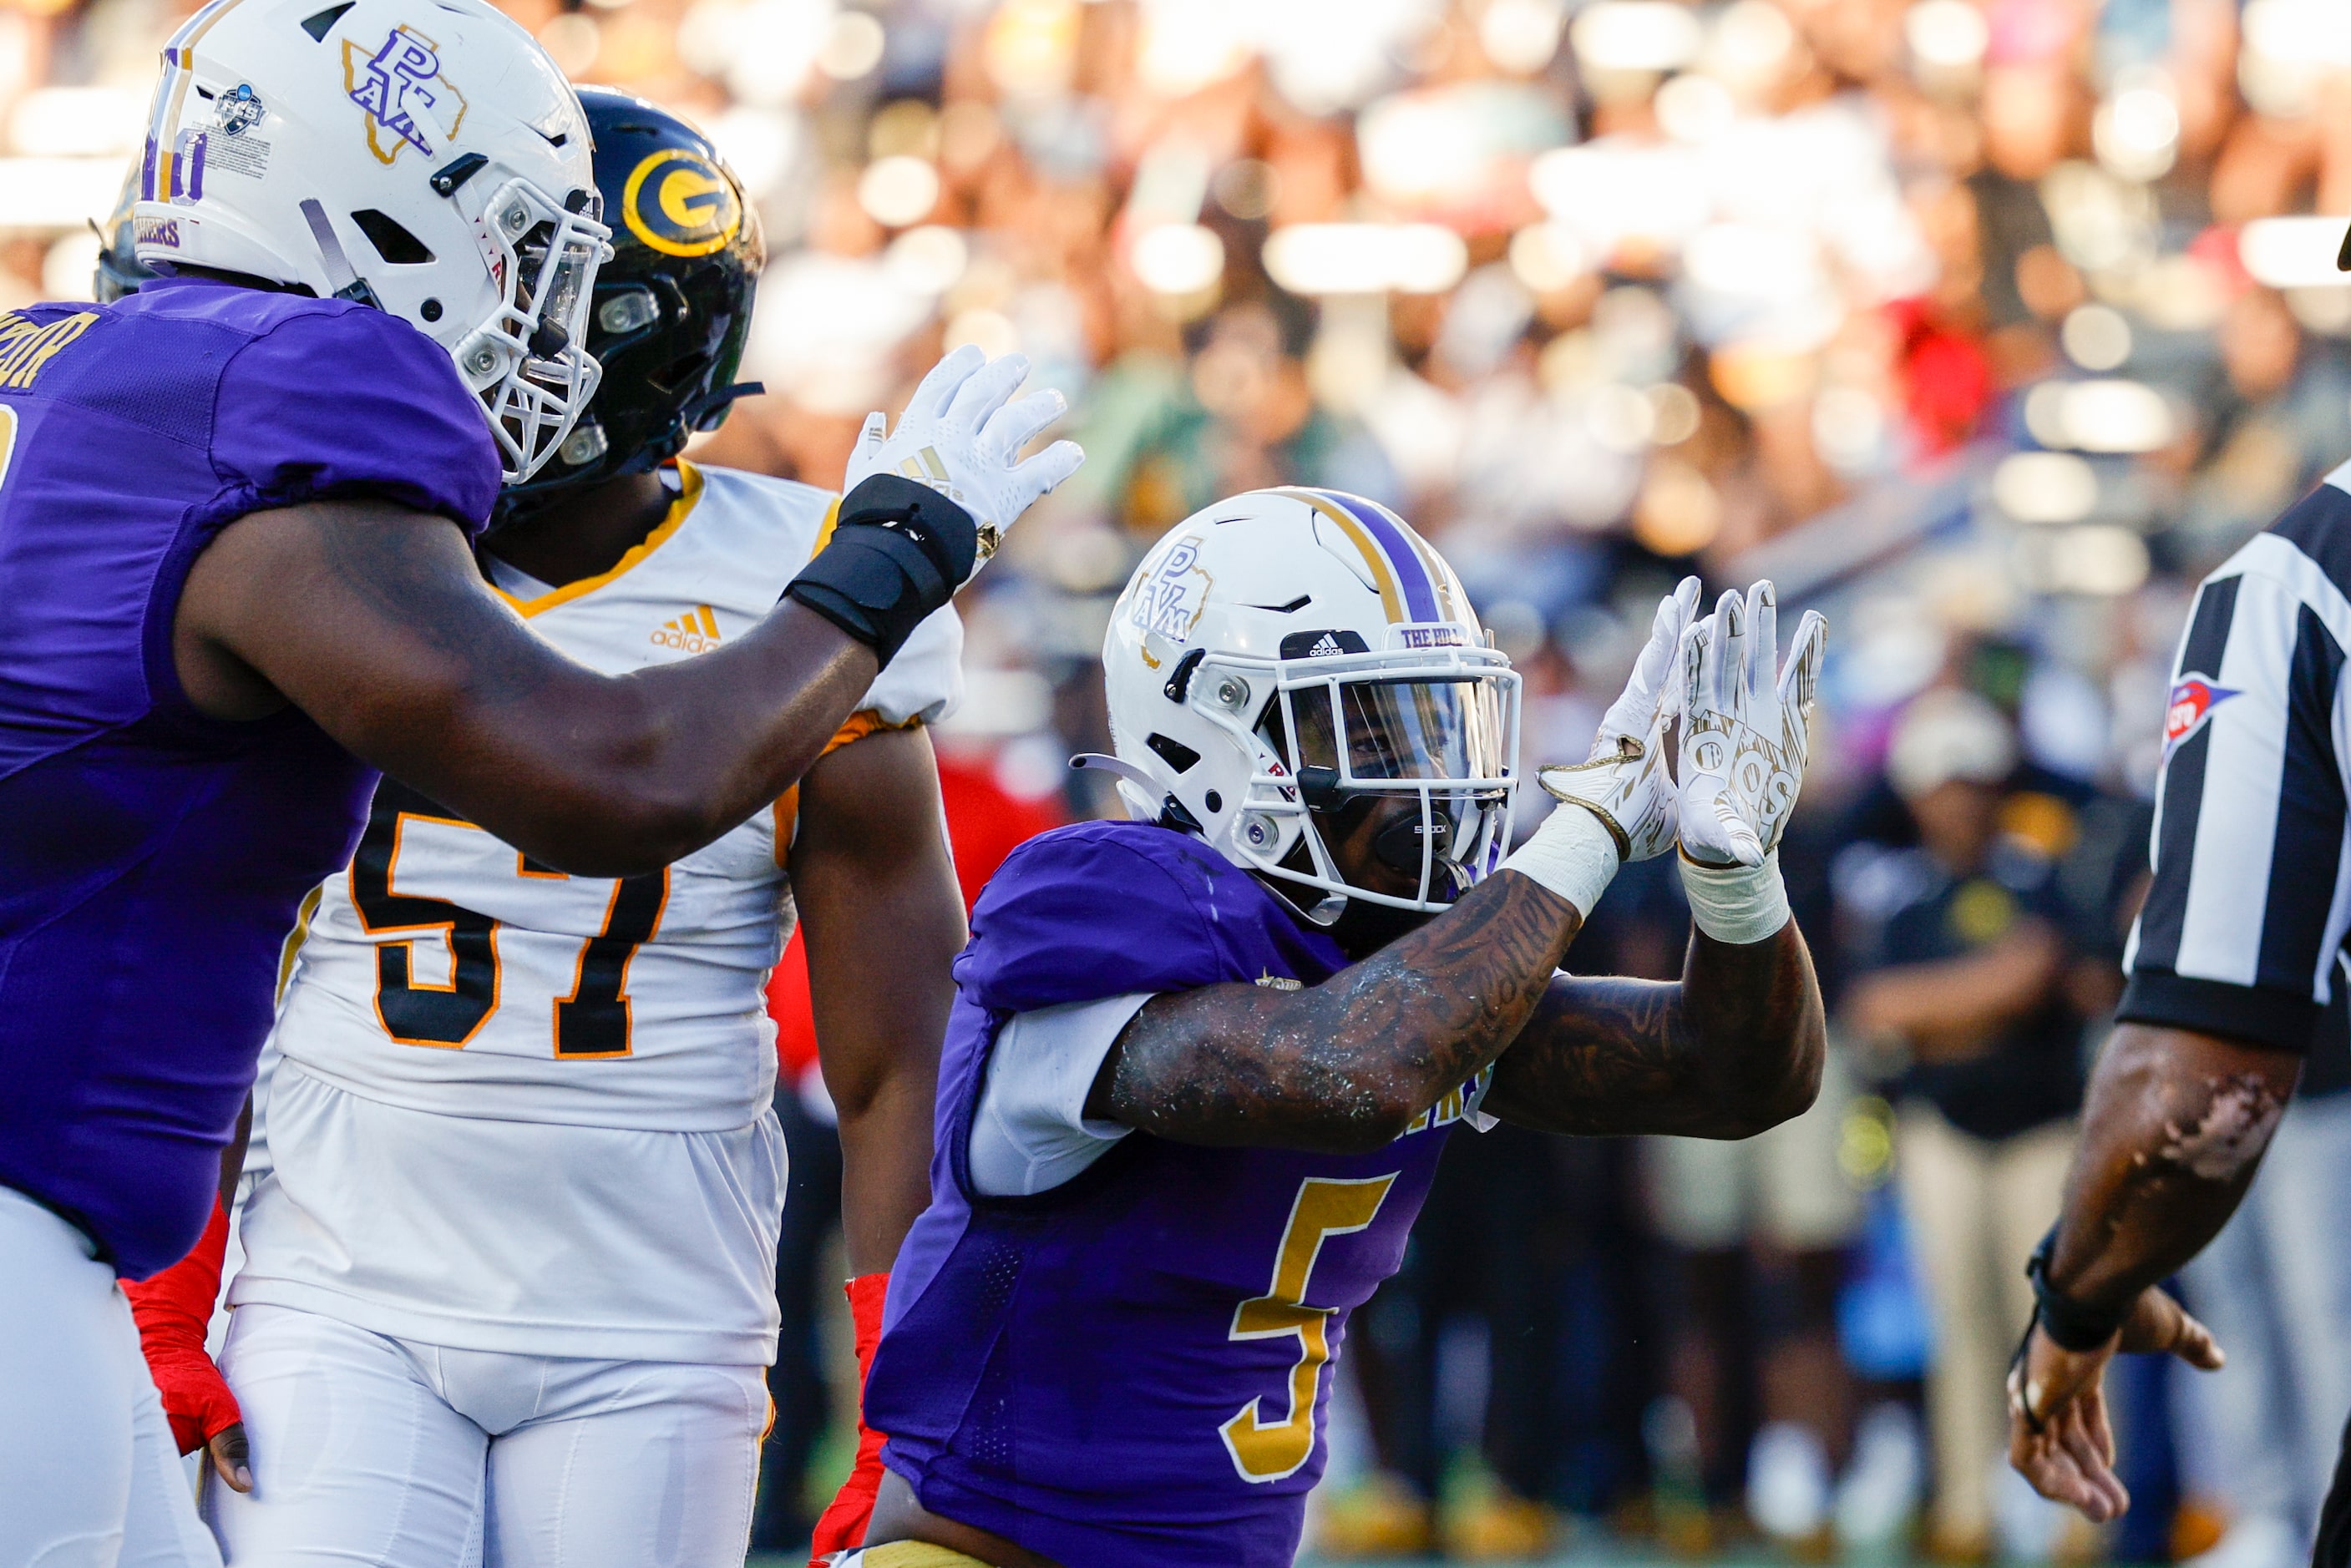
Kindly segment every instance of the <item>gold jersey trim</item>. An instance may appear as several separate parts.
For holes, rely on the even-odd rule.
[[[677,533],[700,500],[705,483],[696,466],[681,459],[677,462],[683,486],[662,523],[604,572],[572,582],[527,601],[493,586],[494,590],[526,619],[592,593],[611,583],[643,563]]]

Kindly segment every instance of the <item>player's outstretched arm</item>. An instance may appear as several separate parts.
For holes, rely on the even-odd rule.
[[[1646,1133],[1719,1138],[1747,1137],[1803,1112],[1817,1095],[1825,1047],[1824,1012],[1807,946],[1792,920],[1764,941],[1735,945],[1694,931],[1680,981],[1667,982],[1562,977],[1552,982],[1513,1045],[1499,1059],[1483,1108],[1506,1120],[1544,1130],[1587,1135]]]
[[[576,874],[614,876],[657,869],[732,828],[788,789],[848,716],[879,668],[874,651],[811,609],[788,599],[749,635],[693,659],[611,679],[572,660],[538,638],[487,587],[458,527],[380,501],[319,503],[248,515],[229,525],[195,562],[181,601],[174,644],[183,683],[198,707],[220,718],[256,718],[290,701],[349,749],[537,858]]]
[[[849,484],[830,544],[786,589],[787,598],[749,635],[692,660],[609,679],[544,645],[486,587],[456,528],[399,506],[370,501],[312,504],[248,514],[227,526],[197,557],[176,612],[173,652],[183,683],[200,710],[222,718],[256,718],[291,701],[352,751],[538,858],[575,874],[613,876],[653,870],[709,842],[763,807],[800,776],[901,642],[980,567],[1014,519],[1078,467],[1081,453],[1066,441],[1022,461],[1019,450],[1063,410],[1058,392],[1012,398],[1029,371],[1026,359],[966,348],[946,356],[918,386],[894,432],[873,414],[850,462]]]
[[[1470,890],[1444,914],[1319,985],[1293,992],[1231,983],[1160,996],[1143,1006],[1114,1043],[1089,1097],[1085,1114],[1182,1142],[1353,1152],[1383,1147],[1447,1093],[1468,1083],[1510,1044],[1543,997],[1545,985],[1583,922],[1577,906],[1527,876],[1505,869]],[[1598,837],[1597,819],[1577,812]]]
[[[843,1150],[843,1239],[851,1272],[859,1275],[888,1271],[907,1229],[930,1200],[929,1166],[939,1049],[956,991],[950,965],[967,937],[961,896],[946,841],[935,765],[927,732],[914,727],[875,733],[826,753],[803,780],[789,869],[809,958],[812,1004],[822,1070],[837,1111]]]

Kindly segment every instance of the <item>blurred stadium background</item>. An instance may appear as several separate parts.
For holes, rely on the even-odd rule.
[[[2351,1390],[2338,1334],[2351,1284],[2295,1279],[2250,1220],[2187,1290],[2241,1353],[2219,1380],[2126,1370],[2124,1446],[2139,1507],[2104,1536],[2066,1524],[1997,1477],[1991,1385],[2017,1324],[2021,1247],[2053,1210],[2072,1099],[2113,1002],[2166,711],[2168,661],[2195,580],[2351,452],[2351,282],[2334,265],[2351,202],[2351,2],[2329,0],[507,0],[573,78],[634,89],[698,121],[758,200],[770,253],[747,375],[766,384],[695,456],[831,483],[866,409],[893,404],[945,347],[1019,348],[1070,398],[1090,461],[965,599],[972,695],[940,735],[967,879],[1042,825],[1114,808],[1062,760],[1105,743],[1095,654],[1112,595],[1158,531],[1220,493],[1300,480],[1395,504],[1449,554],[1529,681],[1526,763],[1581,753],[1660,589],[1691,568],[1719,588],[1765,575],[1833,620],[1824,726],[1790,877],[1844,1018],[1833,1090],[1791,1136],[1740,1153],[1497,1136],[1458,1143],[1405,1272],[1357,1321],[1314,1537],[1332,1560],[1426,1552],[1498,1561],[1562,1552],[2170,1560],[2256,1568],[2295,1560]],[[0,305],[83,296],[178,0],[9,0],[0,16]],[[786,1260],[787,1338],[761,1546],[788,1549],[844,1459],[823,1218],[824,1105],[814,1088],[792,1098],[801,1220]],[[1681,919],[1671,878],[1626,878],[1578,953],[1588,967],[1670,973]],[[1934,963],[1999,995],[1946,1040],[1896,992]],[[2346,1201],[2351,1155],[2320,1096],[2291,1202]],[[1912,804],[1955,780],[1991,815],[1990,849]],[[1882,763],[1907,722],[1942,774],[1896,791]],[[807,1059],[789,964],[778,981],[788,1046]]]

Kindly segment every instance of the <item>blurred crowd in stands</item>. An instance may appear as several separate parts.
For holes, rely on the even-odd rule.
[[[1694,1552],[1769,1536],[1809,1551],[1918,1540],[1937,1558],[2209,1558],[2212,1568],[2279,1568],[2302,1555],[2351,1393],[2351,1266],[2300,1236],[2351,1234],[2351,1060],[2335,1028],[2246,1211],[2180,1285],[2232,1352],[2217,1377],[2126,1366],[2120,1399],[2134,1512],[2101,1540],[2036,1504],[2002,1469],[2000,1379],[2028,1306],[2022,1262],[2055,1211],[2085,1064],[2106,1029],[2144,858],[2174,647],[2196,580],[2351,452],[2351,280],[2335,268],[2351,195],[2351,3],[2325,0],[503,0],[577,78],[635,89],[701,122],[756,196],[770,254],[747,375],[766,383],[694,456],[833,483],[865,410],[893,404],[945,346],[1020,348],[1070,399],[1089,461],[966,597],[971,698],[939,733],[968,893],[1024,833],[1117,807],[1064,760],[1106,744],[1096,655],[1112,596],[1158,532],[1217,495],[1277,482],[1333,485],[1395,504],[1448,554],[1529,682],[1523,764],[1581,755],[1660,592],[1692,569],[1719,589],[1765,576],[1833,623],[1813,776],[1782,859],[1838,1016],[1830,1087],[1809,1116],[1749,1145],[1577,1142],[1507,1130],[1457,1140],[1403,1272],[1355,1322],[1316,1533],[1325,1555],[1517,1556],[1613,1530]],[[164,36],[187,0],[12,0],[0,15],[0,305],[83,292]],[[827,1401],[824,1102],[812,1075],[797,1073],[788,1327],[762,1539],[788,1545],[841,1459],[840,1386]],[[1624,876],[1573,956],[1583,969],[1669,976],[1687,925],[1674,877]],[[788,1050],[810,1059],[789,963],[778,981]]]

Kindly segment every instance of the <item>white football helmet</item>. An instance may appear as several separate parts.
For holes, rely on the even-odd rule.
[[[318,296],[362,300],[404,318],[444,347],[486,408],[509,483],[527,477],[553,455],[592,395],[601,370],[585,348],[594,272],[610,252],[600,213],[588,127],[569,84],[528,34],[483,0],[213,0],[181,26],[165,47],[132,209],[136,257],[148,265],[191,264],[306,287]],[[367,367],[321,367],[323,392],[335,374],[365,375]]]
[[[1353,899],[1435,912],[1492,869],[1508,848],[1519,716],[1519,677],[1489,641],[1456,576],[1440,556],[1392,511],[1362,498],[1325,490],[1282,488],[1247,493],[1207,508],[1170,531],[1142,561],[1113,610],[1103,656],[1120,792],[1134,813],[1193,827],[1237,866],[1324,893],[1309,913],[1328,924]],[[1333,861],[1314,817],[1365,794],[1416,796],[1420,813],[1383,832],[1375,851],[1389,867],[1419,878],[1415,895],[1404,898],[1348,882]]]

